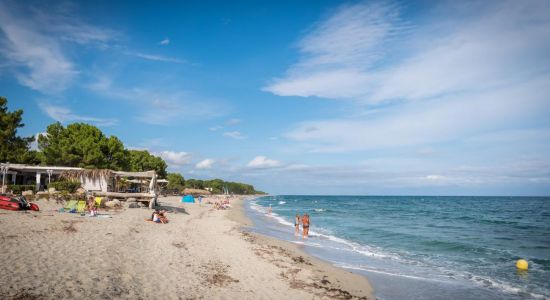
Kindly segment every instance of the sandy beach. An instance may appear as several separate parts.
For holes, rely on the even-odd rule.
[[[233,199],[231,210],[215,210],[212,205],[204,205],[179,203],[180,197],[159,198],[160,205],[167,210],[168,224],[158,224],[146,221],[152,211],[144,208],[124,208],[99,212],[109,217],[85,217],[75,214],[56,212],[63,204],[42,200],[36,202],[41,208],[41,212],[26,212],[0,211],[0,252],[0,264],[3,270],[0,275],[0,299],[162,299],[325,299],[373,299],[371,286],[366,278],[335,267],[304,254],[295,245],[246,232],[242,227],[251,224],[242,211],[243,198]]]

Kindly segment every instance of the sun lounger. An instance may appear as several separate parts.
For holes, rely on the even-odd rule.
[[[95,197],[95,205],[98,209],[100,206],[103,198],[101,197]]]
[[[76,209],[77,205],[77,201],[75,200],[70,200],[64,208],[65,211],[70,211],[74,209]]]
[[[86,202],[84,201],[78,201],[77,208],[76,208],[78,213],[84,213],[86,209]]]

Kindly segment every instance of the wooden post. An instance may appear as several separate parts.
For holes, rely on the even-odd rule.
[[[37,172],[36,173],[36,191],[38,192],[40,189],[41,173]]]
[[[149,188],[149,193],[153,195],[153,197],[150,202],[149,204],[149,208],[152,209],[154,209],[157,205],[156,185],[156,176],[157,178],[156,171],[152,176]]]

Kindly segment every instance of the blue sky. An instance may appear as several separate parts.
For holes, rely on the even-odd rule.
[[[131,149],[146,149],[166,159],[170,171],[181,172],[186,178],[216,178],[253,183],[259,189],[278,194],[550,195],[550,3],[546,1],[423,1],[419,2],[367,1],[200,1],[151,3],[99,1],[56,2],[46,1],[0,1],[0,94],[8,98],[10,109],[25,109],[23,135],[37,135],[53,122],[87,122],[99,126],[106,134],[118,136]]]

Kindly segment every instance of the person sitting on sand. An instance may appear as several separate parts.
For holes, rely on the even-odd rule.
[[[295,236],[299,236],[300,232],[299,234],[300,229],[299,228],[301,221],[300,215],[297,213],[295,217]]]
[[[165,215],[166,211],[162,210],[158,213],[160,222],[164,224],[168,223],[168,220],[166,216]]]
[[[302,238],[308,238],[310,222],[309,215],[306,213],[305,212],[303,216],[301,219],[302,223],[303,233]]]
[[[90,216],[95,216],[97,214],[97,210],[95,206],[95,201],[93,197],[94,196],[89,196],[86,203],[88,211],[90,212]]]
[[[153,213],[152,217],[152,221],[156,223],[161,223],[160,216],[160,214],[158,210],[157,210]]]

